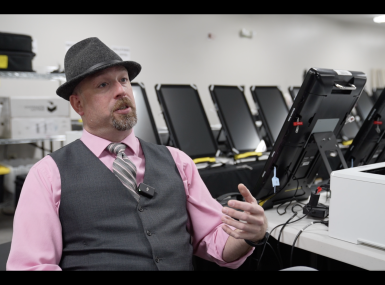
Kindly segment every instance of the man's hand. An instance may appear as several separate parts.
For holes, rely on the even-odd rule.
[[[234,227],[238,230],[232,230],[229,226],[223,225],[223,230],[231,236],[237,239],[245,239],[249,240],[253,242],[257,242],[263,238],[265,234],[267,228],[267,224],[264,213],[264,209],[260,206],[258,204],[255,198],[251,194],[249,190],[242,184],[238,184],[238,188],[241,194],[244,198],[245,202],[233,200],[228,201],[228,207],[223,207],[222,212],[229,216],[223,216],[222,221],[226,224]],[[244,212],[237,211],[236,209],[242,210]],[[232,219],[234,218],[238,219],[239,221]]]
[[[239,184],[238,188],[241,194],[244,198],[246,202],[231,200],[227,203],[229,207],[223,207],[222,212],[229,216],[222,216],[222,220],[226,225],[222,226],[223,230],[230,236],[223,252],[223,259],[229,262],[233,261],[243,256],[250,250],[250,246],[243,240],[246,239],[256,243],[264,237],[267,227],[267,220],[264,213],[264,209],[260,206],[247,188],[243,184]],[[233,231],[229,226],[236,228]],[[240,212],[236,209],[242,210]]]

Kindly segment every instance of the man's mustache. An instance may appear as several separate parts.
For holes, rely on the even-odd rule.
[[[112,113],[113,112],[123,107],[127,108],[130,107],[133,109],[135,109],[133,105],[131,100],[127,97],[122,97],[116,102],[112,109]]]

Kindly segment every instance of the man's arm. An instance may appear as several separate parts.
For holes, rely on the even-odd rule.
[[[62,245],[61,226],[58,214],[58,205],[60,201],[60,175],[54,162],[50,156],[46,156],[45,158],[34,165],[29,172],[22,189],[15,214],[13,228],[13,234],[10,252],[7,263],[7,270],[62,270],[58,265],[60,261],[62,252]]]
[[[184,184],[187,197],[187,208],[189,216],[189,222],[187,227],[192,237],[192,243],[194,250],[194,255],[216,263],[221,266],[232,268],[238,268],[254,250],[249,247],[246,251],[235,244],[229,243],[230,252],[234,252],[234,246],[239,249],[240,257],[235,260],[230,258],[228,260],[224,258],[223,252],[228,240],[231,239],[222,227],[224,226],[222,219],[222,207],[211,195],[201,178],[194,162],[184,153],[172,147],[168,147],[174,159]]]
[[[222,226],[223,230],[230,235],[223,251],[223,259],[228,262],[231,262],[236,260],[243,256],[253,248],[244,241],[246,239],[256,243],[264,238],[267,228],[267,220],[262,207],[258,205],[257,201],[243,184],[239,184],[238,188],[240,192],[245,199],[245,202],[230,200],[228,203],[229,207],[223,207],[222,212],[227,215],[222,217],[223,223],[228,224]],[[236,228],[231,230],[230,226]],[[242,210],[242,212],[235,210],[237,209]],[[238,219],[238,221],[234,219],[234,218]]]

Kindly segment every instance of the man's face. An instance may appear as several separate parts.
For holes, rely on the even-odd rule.
[[[79,102],[81,107],[78,112],[82,117],[84,126],[94,133],[104,132],[110,130],[126,131],[132,129],[137,122],[136,109],[132,88],[128,76],[127,70],[123,66],[118,66],[105,69],[100,72],[86,78],[77,86]]]

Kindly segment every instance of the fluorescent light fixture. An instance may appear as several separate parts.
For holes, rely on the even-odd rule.
[[[385,21],[385,15],[380,15],[382,16],[377,16],[373,18],[373,21],[377,23],[384,23]]]

